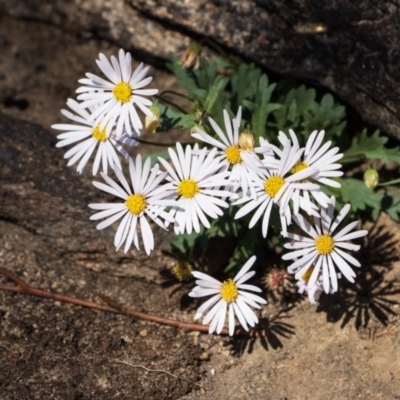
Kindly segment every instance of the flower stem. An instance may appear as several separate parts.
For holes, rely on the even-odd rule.
[[[361,162],[365,161],[366,157],[363,153],[359,153],[361,154],[355,154],[347,156],[345,155],[339,162],[342,164],[353,163],[357,162]]]
[[[395,184],[400,183],[400,178],[398,179],[397,179],[381,183],[380,183],[376,186],[386,186]]]
[[[186,115],[187,113],[185,110],[172,101],[168,100],[164,98],[159,95],[154,97],[158,98],[156,99],[159,101],[165,105],[166,105],[170,106],[174,108],[181,113]]]

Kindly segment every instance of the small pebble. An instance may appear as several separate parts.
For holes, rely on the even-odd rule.
[[[200,360],[205,361],[209,360],[210,358],[210,356],[208,352],[203,352],[199,357]]]

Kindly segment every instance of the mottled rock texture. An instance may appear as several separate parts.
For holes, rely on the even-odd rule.
[[[298,0],[291,1],[273,0],[185,0],[134,0],[118,1],[96,0],[47,0],[39,2],[35,0],[3,0],[0,6],[3,12],[18,18],[35,19],[59,26],[66,30],[77,32],[84,36],[94,36],[109,40],[128,50],[134,50],[137,56],[144,55],[154,61],[167,58],[168,52],[181,50],[192,40],[211,39],[232,53],[253,61],[273,71],[298,77],[316,85],[327,87],[360,112],[363,119],[400,138],[400,47],[398,39],[400,34],[399,2],[386,0],[348,0],[327,2]]]

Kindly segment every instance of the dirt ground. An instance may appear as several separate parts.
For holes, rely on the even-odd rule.
[[[292,400],[315,399],[400,399],[400,340],[398,315],[400,300],[400,227],[383,214],[376,225],[365,223],[370,232],[357,256],[363,264],[357,285],[349,285],[336,295],[322,298],[318,306],[309,305],[307,300],[288,302],[284,308],[270,299],[259,316],[266,336],[258,339],[229,338],[195,332],[186,333],[178,329],[72,305],[0,291],[0,400],[49,399],[191,399],[207,400],[252,399]],[[169,271],[172,259],[161,250],[167,248],[168,236],[157,237],[157,249],[150,258],[136,252],[125,256],[116,253],[112,245],[113,231],[97,232],[89,221],[87,205],[91,195],[81,194],[91,186],[90,170],[78,178],[72,168],[67,169],[60,150],[54,147],[55,133],[48,127],[61,120],[60,110],[68,97],[73,97],[79,79],[88,71],[94,71],[97,53],[114,54],[119,50],[112,44],[92,38],[77,37],[44,24],[1,17],[0,22],[0,112],[8,116],[0,119],[0,181],[0,264],[34,286],[98,302],[102,293],[131,308],[188,322],[192,321],[197,303],[187,296],[192,283],[182,284],[174,282]],[[167,72],[153,69],[155,80],[167,88],[174,84],[173,78]],[[89,230],[87,243],[78,243],[74,238],[75,229]],[[211,251],[214,267],[223,255],[223,249],[217,243]],[[40,178],[29,174],[42,163],[45,176]],[[38,204],[39,191],[45,192],[48,209]],[[57,165],[46,165],[46,160],[58,159]],[[6,134],[15,128],[15,137]],[[0,283],[11,283],[0,276]],[[80,190],[70,189],[79,183]],[[59,223],[65,215],[65,226]],[[104,247],[110,251],[103,257]]]

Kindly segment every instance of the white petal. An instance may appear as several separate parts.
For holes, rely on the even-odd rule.
[[[241,269],[237,274],[234,279],[234,282],[238,283],[238,282],[243,275],[251,268],[256,260],[256,256],[252,256],[243,266]],[[242,283],[241,281],[240,283]]]

